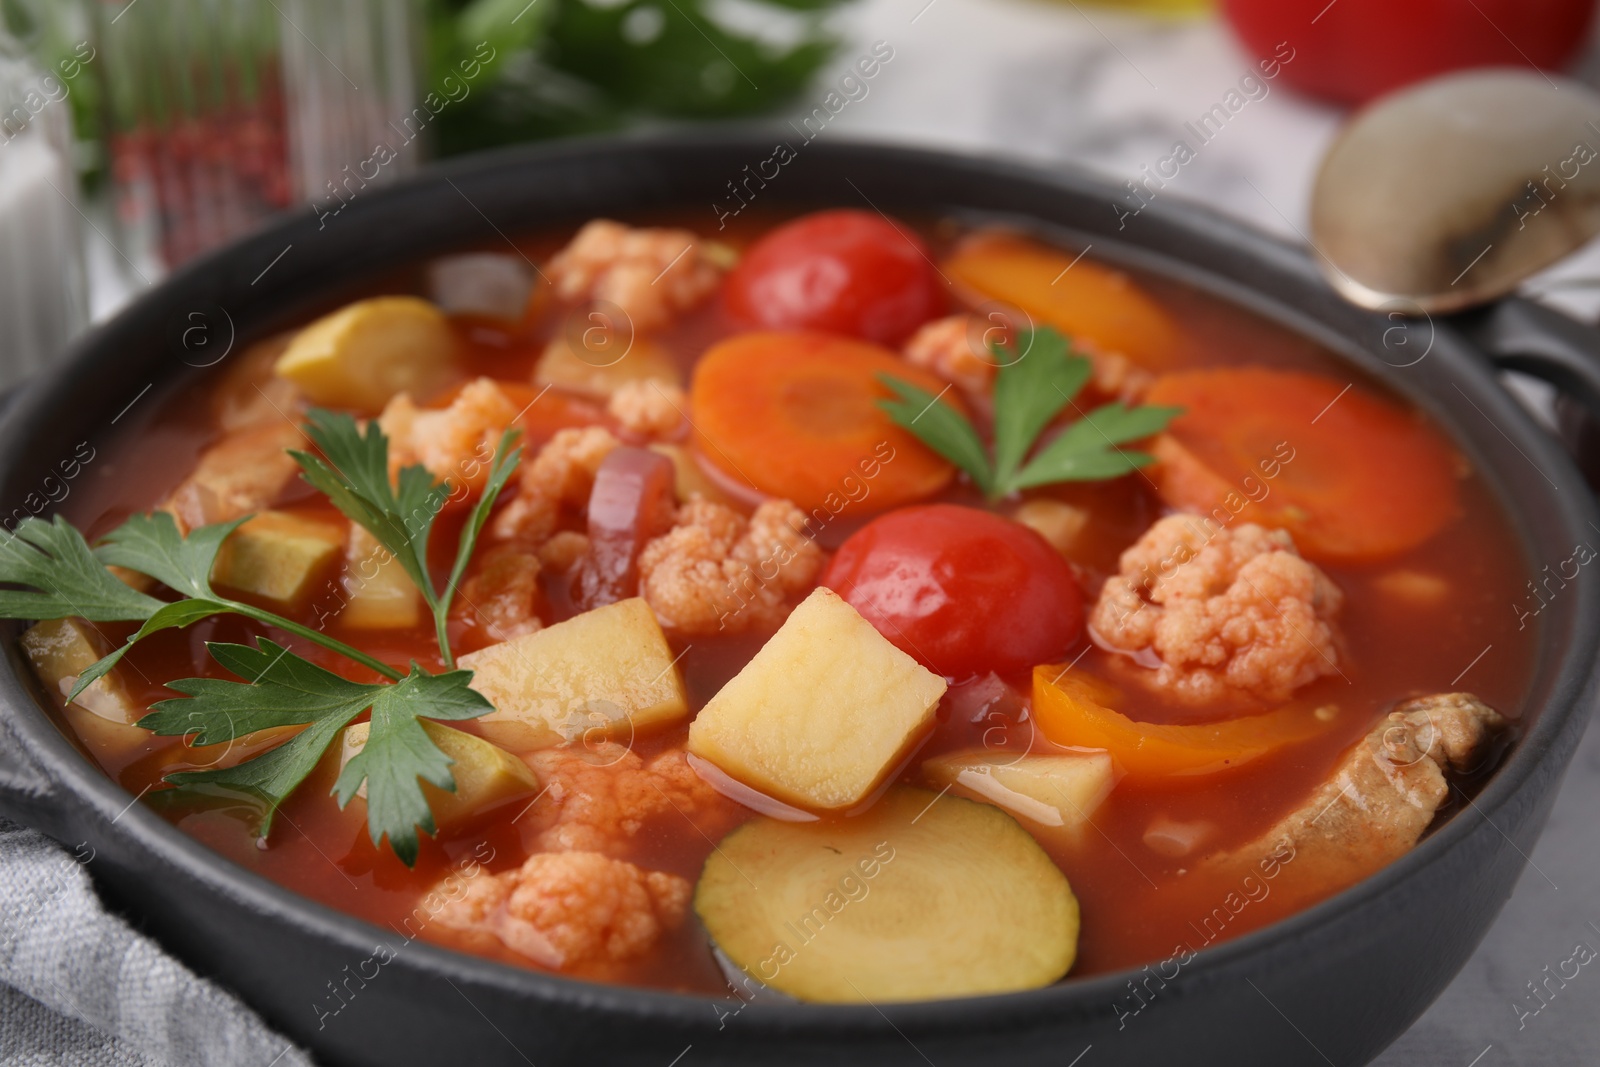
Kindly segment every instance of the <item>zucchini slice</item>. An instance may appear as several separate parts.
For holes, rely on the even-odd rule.
[[[910,787],[894,787],[862,816],[799,824],[759,816],[730,833],[708,859],[695,892],[695,910],[723,954],[754,980],[801,1000],[832,1003],[904,1001],[1008,992],[1045,986],[1066,974],[1075,959],[1080,911],[1067,879],[1043,850],[1011,816],[990,805]]]

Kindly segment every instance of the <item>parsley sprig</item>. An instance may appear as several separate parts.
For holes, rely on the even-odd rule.
[[[365,747],[344,766],[333,789],[342,808],[366,785],[368,833],[375,846],[387,838],[394,853],[410,866],[417,860],[419,827],[430,836],[436,829],[421,781],[453,792],[452,760],[426,735],[421,719],[460,720],[486,714],[493,706],[468,686],[472,672],[455,669],[446,628],[449,605],[495,503],[521,459],[514,429],[500,437],[483,492],[461,532],[449,577],[442,591],[434,584],[427,561],[430,532],[452,489],[419,466],[404,467],[390,483],[387,439],[374,421],[363,432],[349,415],[313,410],[307,431],[323,453],[293,452],[307,480],[398,558],[431,608],[445,671],[431,675],[413,661],[407,674],[319,630],[216,592],[210,578],[223,541],[250,517],[199,527],[184,536],[168,513],[134,515],[92,547],[65,519],[25,518],[0,551],[0,617],[19,619],[81,618],[142,623],[124,644],[80,674],[68,701],[111,670],[134,645],[151,634],[225,613],[237,614],[329,649],[387,679],[378,683],[355,683],[309,661],[270,639],[258,635],[255,646],[215,642],[207,644],[213,660],[240,679],[190,678],[167,683],[184,697],[160,701],[136,724],[163,736],[192,736],[195,745],[229,743],[269,728],[304,726],[291,739],[231,767],[179,772],[166,777],[180,792],[245,799],[260,810],[258,833],[265,839],[282,804],[317,766],[342,729],[370,710],[371,727]],[[111,566],[149,576],[179,595],[175,601],[162,600],[121,581]]]
[[[1061,482],[1103,480],[1119,477],[1154,461],[1148,453],[1119,447],[1162,431],[1182,409],[1147,405],[1131,408],[1120,402],[1106,403],[1068,425],[1063,431],[1035,451],[1038,438],[1091,379],[1092,361],[1071,353],[1068,341],[1052,327],[1020,332],[1016,352],[993,347],[999,365],[994,388],[994,443],[992,456],[973,424],[950,404],[910,382],[886,374],[879,379],[897,395],[878,402],[893,420],[969,475],[991,503],[1023,489]]]
[[[389,478],[388,440],[376,420],[370,421],[363,432],[349,414],[313,409],[308,415],[306,431],[324,455],[291,450],[306,481],[325,494],[342,513],[365,529],[398,560],[422,595],[434,619],[438,646],[445,665],[454,668],[454,657],[448,641],[447,624],[449,605],[471,558],[476,541],[498,497],[521,459],[521,449],[515,446],[520,431],[506,429],[495,452],[484,491],[463,529],[451,574],[442,592],[433,583],[428,562],[428,545],[433,523],[451,491],[448,482],[436,483],[428,470],[419,464],[400,468],[393,484]]]

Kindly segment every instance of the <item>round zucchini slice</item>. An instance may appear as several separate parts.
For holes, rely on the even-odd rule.
[[[730,833],[708,859],[696,890],[694,908],[723,954],[755,980],[801,1000],[839,1003],[919,1000],[1017,991],[1047,985],[1066,974],[1075,959],[1080,909],[1065,876],[1021,825],[996,807],[910,787],[895,787],[862,816],[798,824],[759,816]]]

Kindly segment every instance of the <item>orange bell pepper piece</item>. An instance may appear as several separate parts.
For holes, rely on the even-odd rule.
[[[1308,739],[1327,730],[1332,720],[1319,719],[1311,709],[1291,707],[1264,714],[1199,725],[1171,725],[1137,722],[1109,707],[1121,698],[1114,686],[1080,671],[1064,671],[1061,666],[1041,665],[1033,671],[1033,710],[1044,737],[1058,745],[1107,750],[1129,777],[1147,779],[1177,776],[1202,776],[1230,770],[1286,746]]]

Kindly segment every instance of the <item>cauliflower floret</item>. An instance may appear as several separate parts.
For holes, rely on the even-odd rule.
[[[492,934],[508,947],[548,968],[568,969],[579,965],[623,961],[648,951],[664,933],[680,926],[686,914],[692,888],[685,879],[668,873],[651,871],[594,852],[536,853],[515,870],[475,879],[460,897],[446,904],[434,916],[442,925],[475,934]]]
[[[1098,640],[1121,651],[1151,653],[1160,659],[1153,684],[1182,699],[1200,702],[1244,694],[1268,702],[1285,700],[1295,688],[1339,670],[1334,622],[1342,603],[1342,592],[1319,568],[1299,556],[1288,533],[1250,524],[1225,529],[1207,519],[1175,515],[1157,521],[1120,559],[1120,573],[1107,579],[1090,619]]]
[[[736,807],[692,772],[683,749],[670,749],[647,762],[623,744],[603,741],[590,745],[563,746],[530,754],[527,758],[545,788],[524,819],[537,835],[533,845],[543,851],[584,851],[616,856],[627,855],[647,821],[660,817],[685,818],[714,840],[738,818]]]
[[[522,470],[518,494],[496,517],[493,528],[495,536],[502,539],[517,538],[539,543],[550,537],[560,520],[564,509],[580,509],[586,504],[600,463],[620,444],[613,434],[601,427],[566,428],[558,432]]]
[[[685,633],[775,628],[786,618],[795,597],[811,588],[824,562],[822,549],[802,531],[806,517],[794,504],[783,500],[764,501],[749,520],[727,506],[695,497],[679,509],[673,529],[647,543],[639,558],[640,590],[663,626]]]
[[[702,242],[689,230],[654,228],[632,228],[611,220],[595,219],[584,226],[570,243],[549,262],[547,272],[559,297],[567,302],[582,299],[603,300],[617,305],[628,315],[635,330],[646,332],[667,324],[679,313],[694,307],[716,290],[722,271],[707,255]]]
[[[668,382],[652,379],[624,382],[610,396],[607,407],[608,412],[625,429],[642,437],[667,438],[675,435],[686,424],[683,413],[687,405],[687,399],[682,389]]]
[[[171,513],[184,531],[208,524],[227,521],[268,508],[291,482],[300,468],[286,450],[308,447],[304,435],[295,424],[281,418],[230,432],[203,453],[192,474],[180,485],[160,508]]]
[[[483,632],[489,643],[502,642],[539,630],[542,625],[538,612],[540,593],[538,581],[541,561],[532,554],[502,546],[488,551],[479,562],[477,572],[460,586],[454,610],[457,616]]]
[[[988,393],[997,368],[992,360],[975,351],[971,339],[973,317],[960,313],[925,324],[905,343],[903,353],[908,362],[925,369],[956,386],[969,396],[980,397]]]
[[[1096,389],[1103,394],[1116,397],[1128,403],[1138,402],[1155,382],[1155,376],[1120,353],[1102,350],[1092,342],[1075,338],[1073,346],[1091,358],[1093,365],[1093,381]]]
[[[464,484],[476,491],[486,482],[496,446],[504,431],[518,415],[517,407],[494,380],[482,376],[464,387],[449,405],[440,409],[419,409],[405,392],[393,397],[379,418],[379,424],[390,441],[389,457],[391,477],[403,466],[420,463],[438,480],[449,479],[453,485]]]

